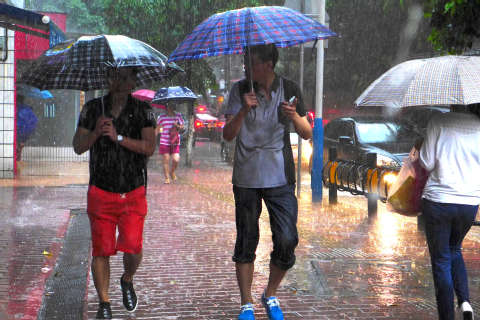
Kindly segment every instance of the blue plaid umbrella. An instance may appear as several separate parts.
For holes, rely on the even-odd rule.
[[[290,8],[277,6],[264,6],[260,7],[249,7],[216,14],[210,17],[197,26],[173,52],[170,56],[168,61],[174,61],[204,58],[202,57],[243,53],[244,47],[266,44],[274,44],[278,47],[288,47],[308,42],[335,36],[336,34],[323,25],[301,13]]]
[[[152,99],[152,103],[159,104],[165,104],[172,100],[177,102],[190,101],[197,99],[197,97],[189,88],[185,87],[177,86],[172,87],[168,87],[160,88],[155,94],[154,98]]]
[[[76,41],[71,40],[62,43],[48,50],[40,57],[34,61],[32,66],[19,78],[19,82],[24,83],[42,89],[75,89],[84,91],[107,88],[106,75],[107,67],[136,67],[138,71],[136,82],[137,86],[147,86],[153,82],[162,80],[175,73],[183,70],[174,63],[168,63],[166,56],[144,42],[121,35],[99,35],[95,36],[82,36]]]

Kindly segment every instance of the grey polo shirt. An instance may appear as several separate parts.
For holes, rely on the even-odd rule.
[[[290,182],[286,175],[285,146],[285,133],[289,131],[290,121],[278,118],[283,115],[279,111],[280,103],[285,100],[284,87],[285,79],[276,76],[272,90],[270,101],[257,92],[258,107],[250,109],[236,138],[232,183],[236,186],[247,188],[269,188],[282,186]],[[235,115],[242,107],[240,88],[241,80],[232,87],[229,95],[225,114]],[[288,141],[288,148],[292,151]],[[290,162],[294,163],[292,158]]]

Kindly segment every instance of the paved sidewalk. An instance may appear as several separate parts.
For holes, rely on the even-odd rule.
[[[329,206],[326,198],[323,204],[311,204],[307,175],[300,203],[300,215],[299,222],[300,242],[297,252],[297,263],[285,280],[278,294],[287,319],[437,319],[428,254],[423,235],[417,231],[416,219],[401,217],[384,211],[384,207],[380,204],[378,220],[370,225],[367,219],[366,198],[346,194],[339,195],[339,206]],[[178,183],[163,185],[163,177],[152,169],[149,178],[149,215],[146,223],[144,261],[134,281],[141,301],[135,314],[129,314],[122,308],[119,280],[122,272],[121,255],[112,259],[112,274],[111,293],[114,316],[121,319],[236,319],[239,307],[239,297],[231,255],[235,239],[234,206],[231,183],[231,167],[220,164],[216,158],[218,151],[213,143],[196,147],[196,160],[192,169],[180,168]],[[264,210],[261,220],[261,235],[254,281],[254,296],[258,298],[256,306],[256,319],[267,319],[259,300],[267,281],[269,256],[271,249],[268,216]],[[478,286],[480,266],[476,259],[480,251],[477,231],[465,243],[465,253],[470,273],[473,297],[479,297]],[[88,295],[88,317],[94,317],[98,302],[91,280]],[[474,299],[473,305],[479,310],[478,301]]]
[[[384,205],[379,204],[378,220],[368,223],[365,197],[339,193],[339,205],[329,206],[326,197],[322,204],[312,204],[306,174],[299,204],[299,227],[300,241],[297,251],[297,263],[288,274],[279,292],[279,297],[287,319],[437,319],[429,258],[423,234],[417,231],[416,219],[402,217],[385,211]],[[165,186],[160,171],[160,161],[155,155],[150,162],[148,194],[149,212],[145,228],[144,260],[134,281],[140,301],[138,309],[130,315],[122,306],[119,279],[122,273],[121,254],[112,258],[111,295],[115,319],[236,319],[239,307],[239,296],[231,257],[235,239],[234,204],[230,181],[231,167],[219,161],[219,145],[212,143],[199,143],[195,149],[193,168],[179,168],[179,182]],[[36,319],[43,295],[56,292],[44,292],[45,282],[52,277],[52,270],[62,254],[63,239],[69,220],[71,209],[86,210],[86,185],[73,182],[69,184],[47,187],[0,187],[0,212],[6,222],[0,226],[0,319]],[[480,310],[480,227],[475,227],[468,235],[464,243],[464,253],[469,274],[472,302],[475,310]],[[255,298],[259,298],[267,282],[269,255],[271,249],[268,216],[264,210],[261,219],[261,237],[256,264],[254,283]],[[87,289],[87,312],[85,318],[94,319],[97,306],[97,296],[90,276]],[[262,320],[267,318],[257,299],[256,318]],[[62,319],[73,318],[68,313]]]

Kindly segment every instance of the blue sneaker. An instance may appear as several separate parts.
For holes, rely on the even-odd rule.
[[[238,320],[255,320],[254,313],[254,309],[252,303],[248,303],[246,304],[241,306],[241,311],[238,317]]]
[[[265,308],[268,315],[269,320],[284,320],[284,317],[277,298],[273,296],[267,298],[263,292],[261,299],[262,303]]]

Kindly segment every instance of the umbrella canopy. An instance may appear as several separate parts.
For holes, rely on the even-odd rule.
[[[28,105],[19,104],[17,112],[17,135],[20,142],[25,142],[28,138],[34,131],[37,125],[38,119],[32,109]]]
[[[134,91],[132,94],[132,96],[138,100],[143,101],[151,102],[154,97],[155,93],[155,91],[154,90],[146,89],[141,89]]]
[[[169,61],[174,61],[204,58],[202,57],[243,53],[244,47],[265,44],[274,44],[278,47],[288,47],[307,42],[330,37],[337,35],[323,25],[291,8],[276,6],[263,6],[261,7],[248,7],[216,14],[210,17],[197,26],[175,50],[169,57]]]
[[[151,106],[156,108],[166,110],[166,109],[165,105],[159,104],[151,103],[153,98],[155,94],[155,91],[148,89],[140,89],[133,92],[132,95],[137,100],[149,102]]]
[[[189,88],[180,86],[174,86],[172,87],[167,87],[161,88],[156,92],[154,97],[151,103],[156,103],[165,104],[171,101],[183,102],[186,101],[192,101],[198,98]]]
[[[24,84],[18,84],[17,87],[17,94],[27,97],[37,99],[50,99],[54,97],[48,90],[41,90],[37,88]]]
[[[166,56],[144,42],[121,35],[99,35],[95,36],[82,36],[77,41],[72,40],[64,42],[44,52],[41,57],[35,60],[29,70],[20,76],[19,82],[24,83],[42,89],[75,89],[84,91],[107,88],[106,71],[108,67],[137,67],[137,73],[136,86],[144,86],[163,79],[179,71],[184,71],[174,63],[168,63]]]
[[[370,85],[355,101],[356,106],[377,106],[398,107],[437,105],[448,105],[455,104],[466,105],[474,103],[480,103],[480,56],[444,56],[434,58],[410,60],[399,64],[387,71]]]

